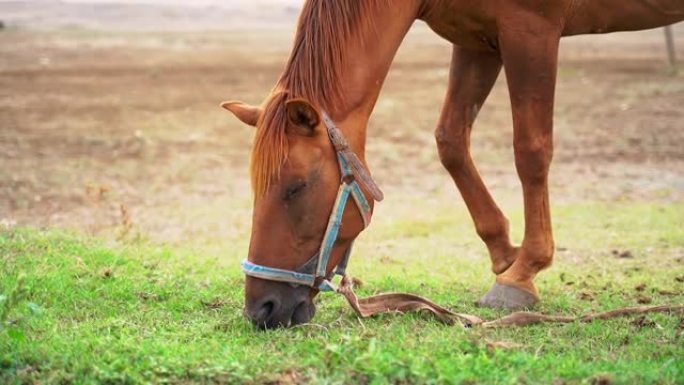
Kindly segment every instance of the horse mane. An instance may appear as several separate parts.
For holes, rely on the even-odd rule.
[[[300,15],[291,55],[281,76],[271,95],[265,102],[264,112],[257,123],[256,133],[251,156],[251,172],[252,186],[256,197],[263,195],[267,190],[271,182],[279,177],[279,172],[288,155],[288,143],[286,135],[287,115],[285,111],[285,103],[292,98],[302,98],[329,112],[346,108],[346,103],[341,76],[347,61],[348,43],[373,27],[373,13],[381,4],[387,4],[390,0],[307,0]]]

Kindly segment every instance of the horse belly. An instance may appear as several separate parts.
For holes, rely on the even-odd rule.
[[[580,34],[605,33],[623,31],[631,31],[649,29],[664,26],[684,20],[684,0],[579,0],[574,3],[570,16],[567,21],[563,34],[564,36]]]

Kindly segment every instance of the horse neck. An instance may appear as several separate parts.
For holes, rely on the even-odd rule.
[[[374,22],[373,28],[361,32],[360,37],[350,42],[344,54],[346,64],[339,80],[343,86],[344,107],[328,111],[332,118],[343,131],[353,150],[364,160],[367,123],[374,108],[384,81],[388,73],[390,66],[401,43],[418,14],[420,1],[406,1],[397,4],[393,3],[384,9],[379,9],[376,15],[372,15]]]

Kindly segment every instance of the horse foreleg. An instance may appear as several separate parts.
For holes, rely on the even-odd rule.
[[[552,137],[554,96],[557,66],[558,45],[560,33],[556,24],[534,19],[521,20],[510,29],[500,31],[501,52],[507,77],[513,112],[515,161],[518,174],[522,184],[524,200],[525,226],[524,238],[516,259],[509,269],[497,276],[496,284],[479,302],[484,305],[513,309],[530,307],[538,302],[539,296],[533,280],[541,270],[551,265],[554,249],[550,213],[548,187],[548,174],[553,152],[553,142]]]
[[[501,69],[501,60],[498,53],[468,51],[454,45],[448,90],[437,129],[435,134],[441,161],[452,177],[462,195],[472,217],[478,234],[486,244],[491,257],[493,271],[498,274],[506,270],[513,262],[517,250],[510,243],[508,231],[508,221],[492,198],[473,163],[469,149],[471,129],[477,114],[491,90]]]

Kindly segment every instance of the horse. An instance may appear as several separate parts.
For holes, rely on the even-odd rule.
[[[330,280],[334,273],[343,274],[354,239],[369,223],[375,202],[383,198],[369,171],[365,159],[366,126],[396,52],[413,22],[420,19],[453,46],[448,88],[435,133],[439,157],[463,197],[478,234],[488,250],[495,282],[478,302],[482,306],[514,310],[531,308],[541,300],[533,279],[552,264],[554,251],[547,177],[553,154],[553,114],[559,43],[564,36],[648,29],[684,21],[684,0],[500,0],[306,0],[299,18],[293,46],[284,70],[269,96],[258,107],[239,101],[227,101],[221,105],[246,124],[256,128],[250,166],[254,203],[248,258],[243,264],[245,275],[245,315],[259,328],[286,327],[311,321],[315,313],[314,298],[320,291],[335,290]],[[522,244],[514,246],[509,237],[509,222],[484,185],[469,152],[470,133],[477,116],[503,67],[505,71],[513,115],[515,168],[522,184],[525,228]]]

